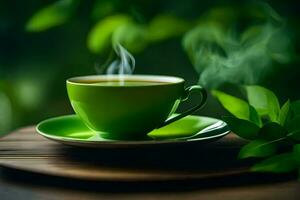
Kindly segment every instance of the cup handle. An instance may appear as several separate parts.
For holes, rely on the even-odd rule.
[[[159,126],[156,128],[160,128],[176,121],[183,118],[184,117],[188,115],[201,108],[202,108],[205,103],[207,98],[207,94],[206,90],[202,87],[198,85],[194,85],[194,86],[187,87],[185,90],[185,94],[181,99],[181,101],[186,101],[189,97],[192,92],[199,92],[201,95],[201,100],[199,104],[176,116],[168,119]]]

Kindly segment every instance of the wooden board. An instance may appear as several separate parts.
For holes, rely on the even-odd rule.
[[[153,148],[99,149],[76,148],[64,145],[48,140],[37,134],[34,127],[26,127],[11,133],[0,139],[0,166],[41,174],[84,180],[99,181],[166,181],[210,178],[227,176],[248,173],[247,163],[236,160],[237,153],[240,146],[243,142],[231,134],[216,142],[205,145],[197,146],[180,146]]]

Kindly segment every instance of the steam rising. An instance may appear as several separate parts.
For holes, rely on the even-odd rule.
[[[249,26],[243,32],[233,31],[232,26],[238,22],[239,14],[231,23],[226,30],[221,22],[206,21],[187,33],[184,39],[183,44],[195,68],[200,75],[198,82],[208,88],[216,88],[224,83],[245,84],[256,84],[271,71],[275,63],[286,63],[290,61],[291,57],[291,42],[284,25],[284,20],[269,6],[265,4],[262,7],[267,20],[263,23]]]
[[[119,44],[115,44],[113,49],[114,51],[111,55],[107,62],[106,62],[100,69],[98,65],[95,66],[97,72],[100,73],[106,73],[107,75],[111,75],[115,74],[120,75],[120,80],[123,74],[124,75],[128,75],[133,73],[135,66],[135,60],[134,58],[122,45],[118,43]]]
[[[114,48],[116,54],[118,55],[119,59],[115,60],[108,66],[107,70],[107,74],[117,74],[121,75],[128,74],[132,74],[134,70],[135,66],[135,61],[134,57],[122,46],[123,45],[117,44]]]

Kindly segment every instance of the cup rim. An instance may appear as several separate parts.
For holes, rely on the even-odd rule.
[[[179,77],[174,76],[156,75],[142,75],[136,74],[138,75],[94,75],[78,76],[67,79],[66,83],[68,84],[82,86],[86,86],[93,87],[91,86],[100,87],[124,87],[123,85],[102,85],[100,86],[95,84],[95,85],[88,83],[83,83],[78,81],[82,81],[87,80],[99,81],[103,80],[107,81],[119,79],[124,80],[128,79],[138,81],[148,81],[159,82],[159,84],[143,85],[128,86],[128,84],[126,87],[143,87],[169,85],[184,83],[184,79]]]

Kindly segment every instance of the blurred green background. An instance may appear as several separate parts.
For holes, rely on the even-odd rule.
[[[195,0],[175,1],[167,0],[163,1],[137,0],[93,0],[89,1],[71,0],[61,0],[57,1],[49,0],[40,1],[34,0],[18,1],[0,0],[0,133],[4,133],[21,126],[35,124],[41,120],[51,116],[55,116],[72,112],[67,96],[65,86],[65,79],[74,76],[96,74],[95,66],[101,66],[106,60],[111,49],[112,42],[119,42],[131,52],[136,59],[136,65],[135,74],[155,74],[180,76],[187,80],[187,85],[199,83],[209,89],[217,88],[228,89],[233,84],[258,84],[268,87],[277,94],[282,102],[288,99],[294,100],[300,98],[299,38],[300,24],[299,18],[300,4],[293,1],[221,1]],[[225,112],[214,99],[210,96],[207,106],[196,114],[220,117]],[[187,107],[187,102],[181,110]]]

